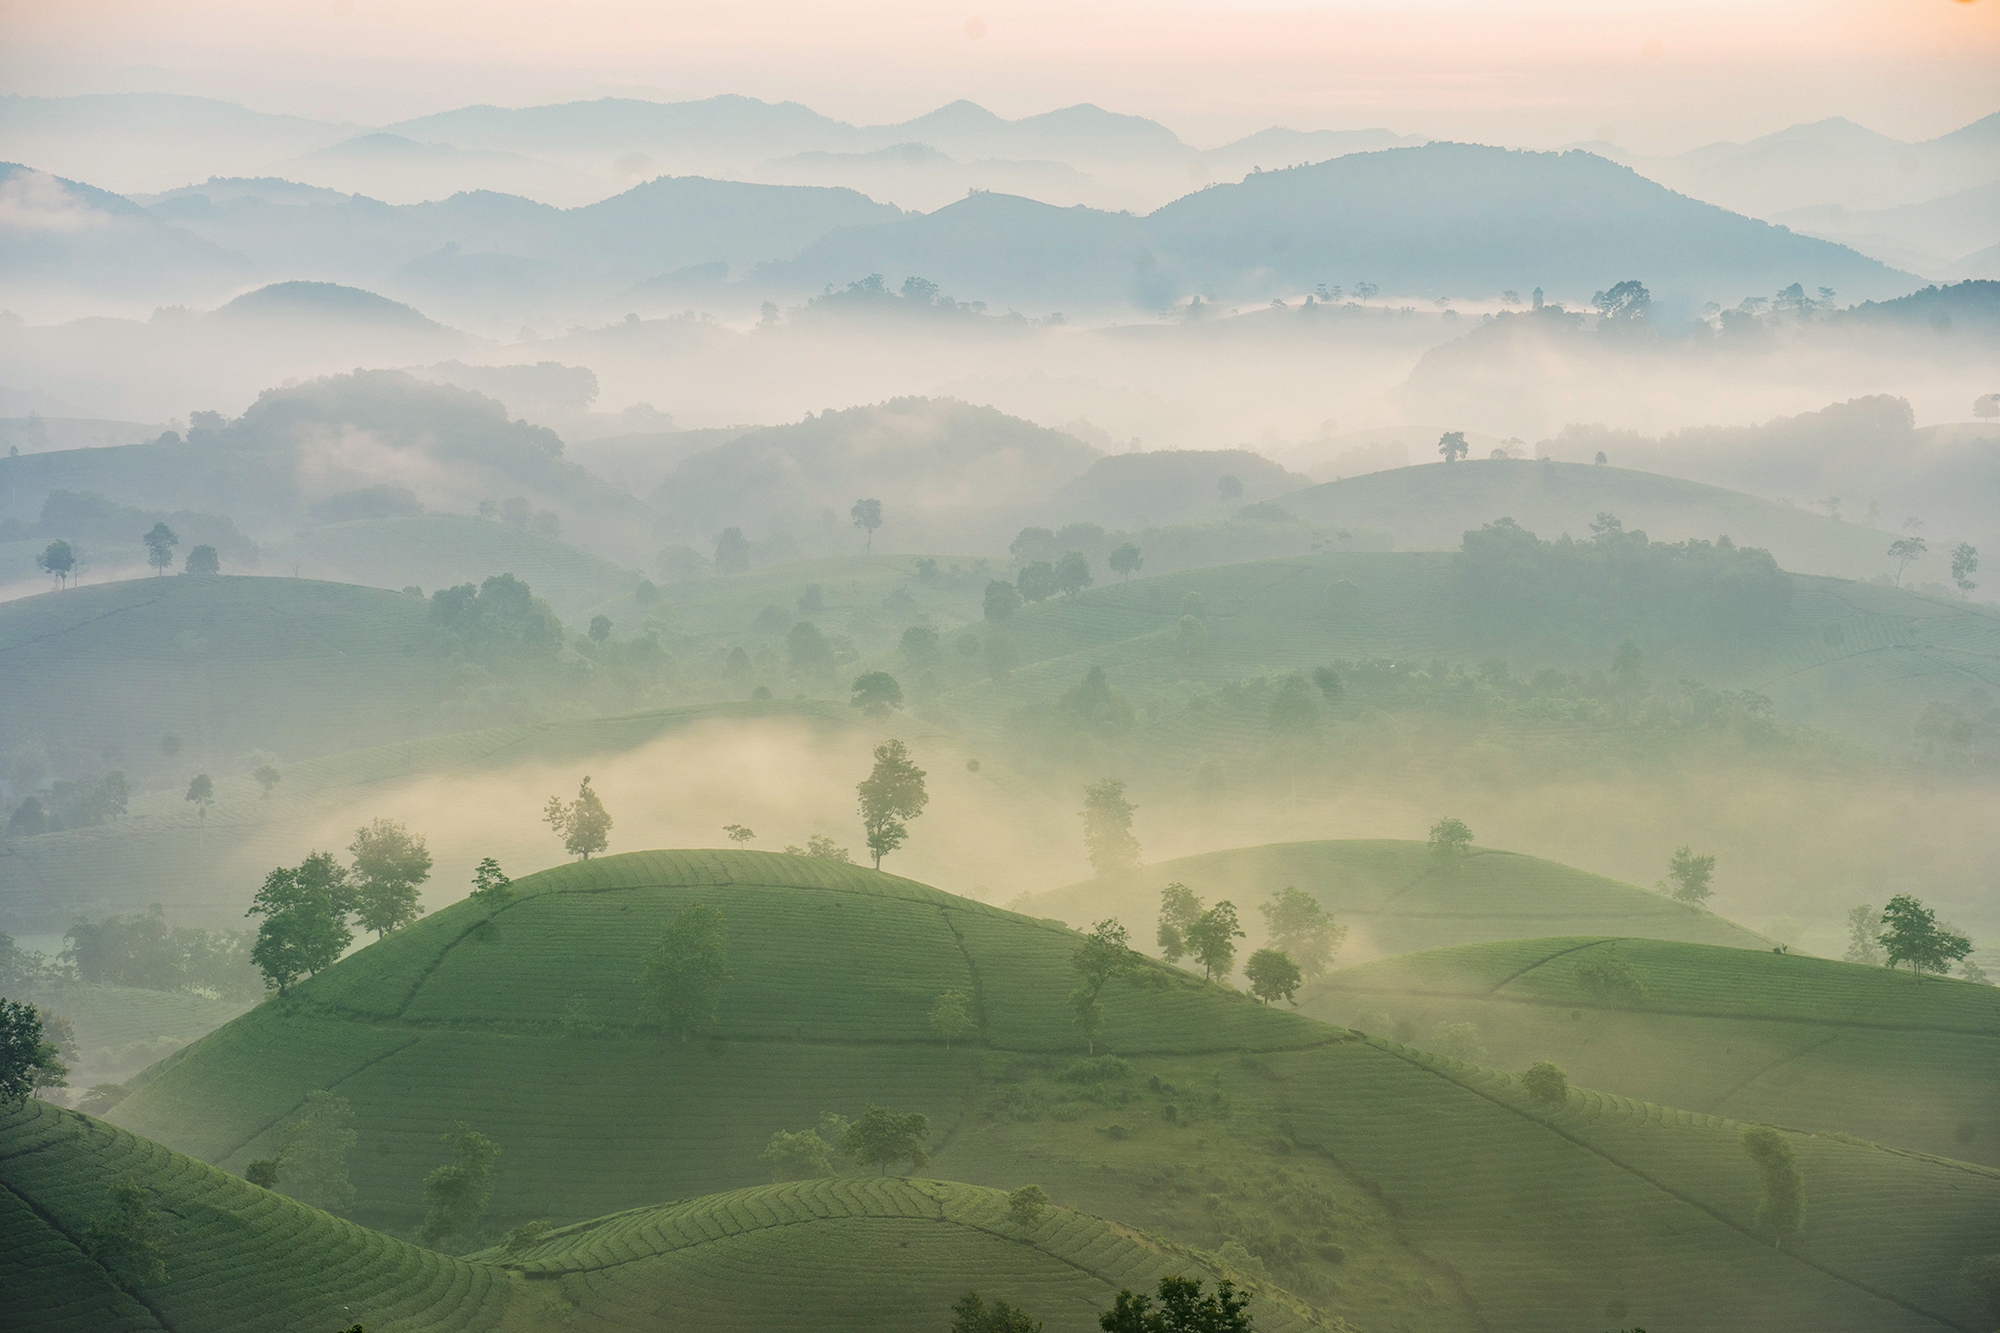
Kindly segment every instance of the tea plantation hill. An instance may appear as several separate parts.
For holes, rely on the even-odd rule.
[[[15,934],[61,934],[79,913],[92,917],[164,905],[175,922],[239,929],[249,896],[273,864],[295,862],[314,847],[343,845],[353,826],[379,816],[405,818],[430,835],[437,866],[425,900],[434,905],[463,890],[474,862],[491,854],[516,871],[546,863],[562,853],[533,808],[522,806],[520,823],[479,832],[476,848],[459,844],[472,835],[461,825],[429,826],[419,789],[436,780],[470,785],[489,778],[519,800],[509,783],[514,772],[555,767],[579,774],[594,772],[621,825],[614,846],[643,828],[647,812],[632,808],[633,793],[603,786],[607,769],[642,748],[704,726],[740,725],[745,736],[839,747],[862,765],[885,731],[844,703],[803,699],[690,705],[603,717],[528,723],[418,738],[281,764],[282,780],[267,798],[249,772],[215,773],[216,803],[201,816],[177,788],[134,795],[129,817],[82,829],[0,839],[0,929]],[[1070,833],[1074,815],[990,756],[971,772],[962,741],[948,733],[901,717],[892,726],[930,769],[932,793],[947,803],[961,792],[987,816],[1030,831],[1056,823]],[[967,889],[982,885],[1004,898],[1081,860],[1072,842],[1050,847],[1045,858],[1024,850],[1006,865],[981,865],[989,825],[945,822],[926,826],[905,858],[965,867]],[[832,815],[846,817],[853,808],[844,783]]]
[[[941,699],[975,737],[1001,731],[1020,706],[1052,700],[1101,665],[1112,686],[1136,701],[1157,697],[1168,705],[1134,734],[1170,764],[1230,752],[1268,739],[1268,715],[1240,715],[1220,706],[1189,708],[1180,696],[1184,685],[1214,686],[1342,660],[1476,664],[1498,656],[1521,678],[1544,666],[1580,674],[1608,670],[1619,641],[1632,636],[1645,654],[1644,674],[1659,683],[1690,677],[1715,690],[1756,690],[1773,699],[1780,719],[1806,724],[1897,753],[1907,752],[1917,717],[1931,701],[1962,707],[1971,688],[2000,689],[2000,609],[1900,589],[1792,574],[1793,597],[1777,622],[1757,636],[1693,625],[1668,635],[1630,627],[1503,640],[1465,615],[1453,591],[1453,554],[1351,552],[1216,566],[1095,587],[1073,598],[1057,597],[1015,613],[1006,631],[1020,662],[1006,680],[951,687]],[[1182,650],[1180,622],[1192,609],[1205,626],[1197,652]]]
[[[508,1305],[509,1280],[495,1267],[447,1257],[357,1226],[91,1118],[32,1100],[0,1116],[0,1327],[40,1333],[179,1333],[183,1330],[333,1330],[364,1320],[367,1326],[421,1333],[480,1332],[494,1327]],[[126,1291],[86,1250],[82,1239],[93,1219],[111,1212],[110,1188],[126,1177],[152,1189],[163,1226],[167,1282]]]
[[[1082,926],[1115,915],[1133,928],[1135,944],[1149,944],[1164,884],[1181,882],[1206,901],[1228,898],[1237,905],[1247,931],[1262,931],[1254,905],[1289,885],[1310,893],[1334,920],[1350,928],[1343,958],[1395,955],[1475,942],[1590,933],[1683,941],[1743,949],[1768,949],[1772,942],[1715,914],[1609,878],[1527,855],[1475,847],[1457,863],[1439,863],[1424,842],[1386,840],[1335,840],[1254,846],[1199,854],[1095,878],[1032,896],[1024,909]]]
[[[1560,1107],[1536,1107],[1511,1078],[1328,1026],[1156,966],[1164,987],[1124,978],[1107,984],[1099,1047],[1119,1060],[1084,1061],[1068,1009],[1074,933],[855,866],[752,852],[653,852],[603,858],[524,878],[501,910],[462,901],[361,951],[142,1075],[113,1120],[234,1171],[265,1151],[268,1129],[318,1086],[350,1100],[361,1140],[350,1159],[358,1220],[406,1232],[421,1216],[420,1183],[447,1125],[462,1118],[494,1137],[503,1152],[489,1224],[587,1218],[612,1209],[751,1186],[768,1178],[760,1153],[772,1133],[877,1104],[927,1113],[935,1128],[930,1174],[997,1188],[1038,1182],[1061,1204],[1212,1252],[1235,1240],[1290,1290],[1362,1328],[1573,1330],[1619,1312],[1667,1326],[1813,1330],[1975,1328],[1974,1292],[1955,1273],[1968,1257],[2000,1250],[2000,1172],[1829,1138],[1790,1134],[1813,1201],[1802,1233],[1779,1252],[1756,1230],[1757,1187],[1733,1122],[1573,1088]],[[713,1033],[684,1044],[636,1024],[642,957],[666,921],[695,900],[718,907],[729,926],[731,969]],[[950,988],[970,994],[978,1032],[948,1049],[926,1021],[936,995]]]
[[[1301,1012],[1430,1046],[1444,1044],[1439,1025],[1472,1023],[1485,1061],[1511,1069],[1548,1057],[1585,1085],[1733,1118],[1856,1135],[1880,1143],[2000,1167],[2000,1104],[1992,1094],[2000,1060],[2000,988],[1824,959],[1654,939],[1559,938],[1472,944],[1405,955],[1338,971],[1302,996]],[[1637,986],[1592,981],[1606,962]]]
[[[1122,1286],[1149,1288],[1164,1272],[1219,1278],[1213,1259],[1067,1210],[1051,1208],[1031,1226],[1012,1221],[1001,1192],[932,1181],[866,1178],[767,1186],[585,1222],[557,1233],[529,1251],[450,1258],[357,1226],[87,1117],[32,1100],[0,1119],[0,1326],[43,1333],[172,1333],[193,1328],[248,1333],[364,1327],[403,1333],[570,1330],[622,1333],[671,1328],[919,1333],[939,1327],[968,1285],[1038,1312],[1052,1331],[1083,1333]],[[128,1289],[115,1282],[81,1242],[92,1219],[109,1211],[111,1185],[125,1178],[150,1188],[164,1227],[165,1282]],[[1255,1288],[1258,1325],[1275,1333],[1341,1327],[1267,1282]]]
[[[1860,580],[1896,571],[1885,551],[1897,535],[1725,488],[1622,467],[1548,460],[1478,459],[1447,465],[1437,461],[1342,479],[1285,495],[1279,505],[1301,518],[1335,527],[1388,529],[1400,550],[1455,550],[1463,533],[1505,515],[1544,537],[1588,538],[1591,523],[1603,512],[1618,515],[1627,530],[1644,530],[1654,541],[1711,540],[1726,532],[1737,545],[1768,549],[1783,569]]]

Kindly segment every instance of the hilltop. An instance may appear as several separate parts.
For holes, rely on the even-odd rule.
[[[1415,953],[1343,969],[1310,989],[1301,1012],[1366,1028],[1386,1023],[1403,1040],[1436,1045],[1443,1024],[1471,1023],[1477,1031],[1463,1036],[1485,1049],[1477,1058],[1513,1068],[1548,1057],[1586,1084],[1703,1113],[1852,1134],[1898,1147],[2000,1166],[2000,1115],[1987,1091],[2000,1046],[2000,989],[1942,977],[1919,982],[1906,973],[1811,957],[1659,939],[1574,937],[1479,943]]]
[[[1538,1110],[1510,1078],[1321,1025],[1156,966],[1106,986],[1100,1047],[1117,1061],[1085,1060],[1067,1008],[1074,933],[871,871],[821,861],[742,852],[658,852],[602,858],[516,881],[517,898],[497,911],[469,901],[436,913],[242,1017],[141,1078],[113,1119],[234,1170],[261,1150],[268,1126],[317,1086],[351,1100],[361,1141],[350,1159],[358,1218],[402,1229],[417,1217],[416,1185],[446,1124],[461,1117],[495,1138],[503,1154],[491,1225],[539,1215],[561,1221],[666,1197],[748,1187],[765,1172],[758,1155],[769,1135],[874,1102],[927,1113],[937,1132],[930,1171],[997,1188],[1037,1180],[1057,1202],[1209,1251],[1235,1240],[1293,1292],[1360,1326],[1569,1328],[1616,1308],[1648,1321],[1691,1322],[1723,1305],[1761,1328],[1938,1329],[1973,1319],[1972,1290],[1952,1275],[1962,1258],[2000,1246],[2000,1175],[1973,1166],[1791,1134],[1815,1199],[1804,1234],[1782,1254],[1756,1234],[1754,1177],[1730,1122],[1573,1089],[1563,1107]],[[712,1031],[684,1045],[635,1023],[639,964],[655,931],[696,900],[723,913],[732,969]],[[926,1020],[936,994],[955,986],[973,997],[978,1034],[948,1051]],[[1482,1162],[1476,1189],[1461,1164]]]
[[[1755,950],[1768,942],[1718,916],[1617,881],[1539,858],[1479,848],[1456,865],[1442,866],[1421,842],[1354,840],[1289,843],[1232,849],[1173,859],[1047,891],[1030,898],[1023,907],[1082,925],[1111,914],[1133,924],[1136,937],[1145,940],[1158,913],[1161,886],[1181,882],[1207,901],[1226,897],[1237,904],[1247,927],[1260,931],[1252,905],[1290,885],[1304,889],[1338,923],[1349,926],[1348,958],[1415,953],[1449,944],[1613,930],[1629,935]]]

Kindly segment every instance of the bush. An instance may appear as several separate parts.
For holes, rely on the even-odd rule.
[[[1560,1106],[1566,1101],[1568,1089],[1567,1077],[1562,1069],[1550,1061],[1536,1061],[1521,1077],[1521,1083],[1524,1090],[1533,1101],[1546,1106]]]

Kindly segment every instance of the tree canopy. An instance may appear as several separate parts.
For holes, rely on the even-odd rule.
[[[1911,895],[1898,893],[1888,901],[1879,919],[1884,928],[1877,938],[1890,968],[1905,963],[1920,981],[1925,972],[1940,975],[1948,974],[1951,965],[1967,957],[1973,949],[1968,936],[1947,924],[1938,922],[1934,912]]]
[[[929,1117],[917,1112],[897,1113],[872,1103],[861,1117],[848,1126],[839,1146],[842,1154],[861,1165],[877,1165],[883,1174],[896,1162],[907,1161],[915,1171],[929,1162],[927,1147],[930,1131]]]
[[[581,781],[577,798],[565,804],[556,794],[550,797],[544,809],[543,819],[562,840],[569,854],[584,860],[592,853],[606,850],[613,820],[592,787],[590,776],[586,775]]]
[[[905,744],[894,738],[874,748],[875,764],[870,774],[857,785],[858,805],[866,836],[866,843],[878,870],[884,856],[902,845],[907,837],[907,821],[919,816],[930,799],[925,785],[926,771],[916,766]]]
[[[416,920],[420,912],[418,887],[429,878],[432,862],[424,836],[411,834],[401,822],[378,818],[370,826],[359,829],[351,846],[354,905],[360,924],[380,936]]]
[[[61,1063],[56,1045],[46,1039],[43,1019],[38,1009],[29,1003],[0,999],[0,1109],[11,1109],[19,1106],[40,1087],[66,1086],[67,1068]]]
[[[1140,844],[1130,830],[1136,807],[1124,797],[1125,782],[1108,778],[1086,786],[1084,807],[1079,813],[1083,821],[1086,847],[1094,873],[1101,875],[1131,868],[1139,862]]]
[[[722,988],[732,976],[727,960],[727,930],[720,910],[703,903],[695,903],[682,910],[664,930],[647,957],[641,981],[647,1015],[684,1043],[697,1025],[714,1022]]]
[[[1213,1291],[1204,1294],[1202,1281],[1169,1274],[1158,1281],[1156,1298],[1124,1289],[1118,1292],[1111,1308],[1100,1313],[1099,1326],[1106,1333],[1251,1333],[1251,1321],[1247,1311],[1248,1297],[1238,1292],[1231,1280],[1219,1279]]]
[[[1316,898],[1293,886],[1287,886],[1258,907],[1265,919],[1271,946],[1282,951],[1297,964],[1304,980],[1312,981],[1329,970],[1348,933],[1346,928],[1332,922]]]
[[[348,872],[330,852],[315,852],[297,866],[272,869],[245,915],[263,917],[250,958],[282,995],[301,977],[313,975],[338,960],[353,941],[347,918],[354,905]]]

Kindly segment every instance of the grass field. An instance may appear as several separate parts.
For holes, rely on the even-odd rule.
[[[1349,934],[1339,961],[1346,962],[1482,941],[1593,931],[1748,948],[1768,948],[1770,942],[1712,913],[1677,903],[1634,886],[1534,857],[1478,848],[1456,863],[1438,863],[1423,842],[1358,840],[1291,843],[1232,849],[1175,859],[1041,893],[1027,900],[1022,910],[1058,917],[1082,929],[1103,916],[1116,915],[1132,928],[1136,942],[1150,948],[1163,886],[1179,881],[1206,901],[1232,900],[1250,937],[1241,956],[1260,943],[1263,931],[1256,905],[1288,885],[1309,892]]]
[[[1974,1292],[1954,1275],[1963,1257],[2000,1248],[2000,1173],[1976,1166],[1795,1133],[1811,1203],[1805,1232],[1780,1253],[1757,1234],[1755,1179],[1732,1121],[1576,1089],[1555,1112],[1531,1105],[1509,1077],[1259,1006],[1237,994],[1164,971],[1164,989],[1114,980],[1099,1045],[1120,1062],[1086,1064],[1065,1006],[1074,936],[1061,928],[854,867],[742,851],[609,856],[520,881],[514,904],[490,914],[471,901],[443,910],[235,1021],[142,1077],[113,1119],[233,1171],[258,1153],[267,1130],[315,1086],[350,1099],[361,1139],[350,1161],[358,1220],[400,1231],[416,1224],[421,1176],[442,1158],[436,1137],[462,1117],[501,1146],[491,1226],[542,1216],[562,1222],[760,1183],[769,1134],[875,1103],[927,1113],[936,1132],[929,1174],[997,1188],[1039,1182],[1058,1203],[1210,1252],[1234,1242],[1292,1291],[1363,1329],[1570,1329],[1623,1318],[1664,1327],[1843,1329],[1975,1328]],[[712,1033],[683,1045],[636,1022],[636,980],[645,946],[676,910],[699,899],[723,911],[733,971]],[[949,1049],[925,1026],[931,999],[947,986],[972,994],[979,1035]]]
[[[1390,1033],[1420,1047],[1452,1042],[1440,1025],[1471,1023],[1485,1059],[1508,1069],[1551,1058],[1580,1083],[1706,1113],[1852,1135],[1903,1148],[2000,1166],[2000,1108],[1993,1096],[2000,1056],[2000,989],[1810,957],[1650,939],[1559,938],[1462,945],[1378,961],[1339,971],[1303,995],[1301,1013]],[[1609,958],[1622,963],[1640,990],[1611,996],[1589,985],[1589,965]]]

